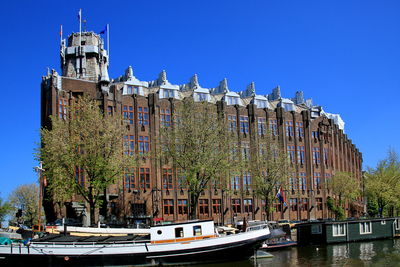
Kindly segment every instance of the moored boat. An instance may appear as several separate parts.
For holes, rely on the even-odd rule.
[[[219,235],[215,230],[213,220],[206,221],[193,221],[184,223],[154,226],[150,228],[150,235],[142,236],[138,239],[119,241],[110,239],[98,240],[90,243],[89,239],[78,241],[71,239],[77,237],[65,236],[58,241],[41,239],[25,244],[0,246],[0,266],[24,266],[28,265],[47,266],[107,266],[116,265],[155,264],[187,262],[237,260],[250,257],[254,252],[268,237],[270,233],[268,226],[253,228],[249,226],[245,232],[228,235]]]

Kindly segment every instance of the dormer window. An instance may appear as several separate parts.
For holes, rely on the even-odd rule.
[[[197,93],[196,92],[198,101],[207,101],[208,99],[208,94],[206,93]]]
[[[227,96],[227,104],[230,105],[235,105],[239,104],[239,98],[237,97],[231,96]]]
[[[163,89],[163,98],[174,98],[174,90],[170,89]]]
[[[127,94],[139,94],[139,87],[137,86],[130,86],[130,84],[127,88]]]
[[[267,101],[263,100],[256,100],[255,104],[257,105],[257,108],[267,108]]]

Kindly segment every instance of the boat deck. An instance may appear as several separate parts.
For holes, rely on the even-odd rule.
[[[76,236],[66,235],[54,234],[50,234],[41,238],[32,240],[32,242],[49,242],[53,243],[78,242],[87,242],[104,243],[127,242],[137,241],[142,242],[151,240],[149,235],[137,235],[115,236]]]

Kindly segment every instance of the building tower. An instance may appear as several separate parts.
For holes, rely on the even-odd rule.
[[[109,82],[108,65],[109,60],[107,51],[104,47],[104,41],[99,35],[93,32],[84,32],[80,33],[72,33],[68,38],[68,44],[65,39],[61,41],[61,46],[60,51],[62,76],[67,77],[98,82]]]

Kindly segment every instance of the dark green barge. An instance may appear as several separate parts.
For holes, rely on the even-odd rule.
[[[296,225],[297,231],[297,241],[299,245],[320,244],[325,244],[345,242],[351,242],[368,240],[392,238],[400,236],[400,218],[396,217],[397,218],[381,218],[365,219],[336,221],[317,221],[300,223]]]

